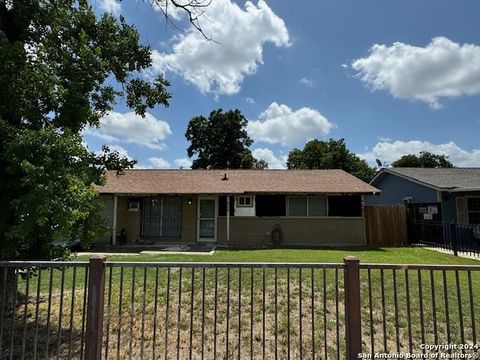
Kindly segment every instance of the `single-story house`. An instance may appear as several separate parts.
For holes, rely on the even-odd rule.
[[[380,190],[341,170],[180,170],[132,169],[119,176],[114,172],[108,172],[106,184],[97,188],[104,205],[105,216],[113,228],[113,235],[105,237],[103,241],[114,245],[120,242],[128,244],[181,244],[212,243],[237,246],[255,246],[271,243],[273,236],[283,244],[308,245],[366,245],[365,224],[362,208],[363,195],[376,193]]]
[[[366,205],[379,205],[404,203],[411,204],[420,204],[417,208],[426,220],[437,220],[446,223],[452,221],[462,224],[480,224],[480,168],[382,168],[369,183],[382,191],[374,196],[366,196]]]

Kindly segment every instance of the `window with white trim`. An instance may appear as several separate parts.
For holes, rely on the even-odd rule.
[[[253,205],[252,196],[238,196],[237,199],[237,207],[252,207]]]
[[[480,224],[480,197],[456,197],[457,218],[457,222],[463,224]]]
[[[323,196],[291,196],[287,198],[287,216],[327,216],[327,197]]]

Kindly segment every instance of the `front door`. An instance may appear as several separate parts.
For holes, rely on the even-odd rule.
[[[203,198],[199,198],[198,204],[198,208],[197,215],[198,213],[197,230],[197,240],[201,242],[216,242],[216,232],[217,213],[216,198],[212,197],[205,197]]]

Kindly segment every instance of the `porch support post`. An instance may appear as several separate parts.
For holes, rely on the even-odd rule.
[[[227,195],[226,204],[226,232],[227,230],[226,239],[227,243],[230,243],[230,197],[231,196]]]
[[[117,216],[117,210],[118,200],[117,195],[114,195],[113,208],[113,216],[112,235],[112,245],[116,245],[116,234]]]

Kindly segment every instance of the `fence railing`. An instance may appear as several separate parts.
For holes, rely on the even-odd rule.
[[[431,221],[420,221],[416,220],[409,223],[409,234],[410,242],[416,244],[420,244],[443,249],[453,251],[456,256],[459,251],[474,256],[480,256],[480,224],[467,224],[447,223]]]
[[[364,343],[362,351],[372,355],[376,353],[402,354],[418,354],[417,358],[453,358],[460,359],[462,354],[478,354],[478,330],[480,305],[478,298],[480,287],[480,267],[476,266],[399,265],[377,264],[360,264],[362,335]],[[453,357],[424,357],[429,353],[456,354],[461,356]],[[428,346],[439,345],[453,345],[436,349]]]
[[[436,350],[422,348],[422,344],[471,344],[470,348],[459,349],[458,353],[475,354],[480,310],[480,267],[360,264],[356,258],[347,258],[341,264],[273,263],[153,263],[107,262],[101,257],[85,262],[0,262],[0,359],[269,359],[358,359],[358,353],[428,353]]]
[[[87,293],[89,262],[0,262],[0,359],[63,359],[67,358],[84,359]]]

